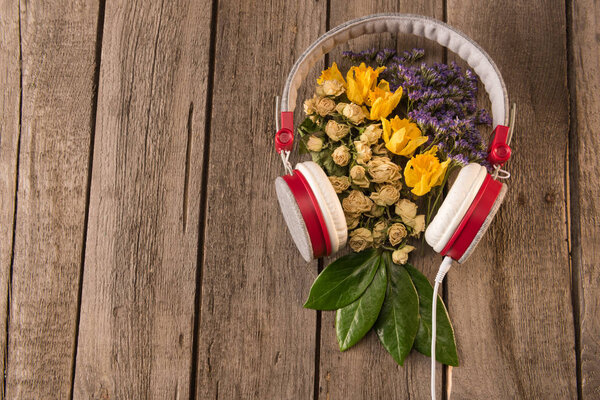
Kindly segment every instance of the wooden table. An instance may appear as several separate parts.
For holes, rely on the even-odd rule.
[[[141,2],[0,0],[0,127],[1,131],[0,168],[0,345],[4,372],[3,393],[6,399],[188,399],[428,399],[429,359],[413,353],[400,368],[371,335],[343,355],[337,349],[331,312],[319,313],[301,308],[310,285],[326,261],[304,264],[288,236],[275,200],[273,180],[283,171],[273,149],[274,101],[294,60],[318,35],[346,20],[376,12],[393,11],[426,14],[448,22],[477,40],[499,64],[518,112],[509,194],[495,222],[469,263],[450,271],[444,293],[456,330],[461,366],[452,370],[438,367],[439,392],[452,392],[452,399],[600,399],[600,157],[600,32],[600,5],[592,0],[549,1],[412,0],[248,1],[220,0]],[[427,42],[389,34],[355,41],[351,48],[425,46],[431,60],[443,60],[446,53]],[[429,252],[415,262],[431,279],[440,258]]]

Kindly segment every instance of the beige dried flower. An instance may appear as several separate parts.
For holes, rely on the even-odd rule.
[[[349,103],[345,103],[341,102],[337,104],[335,109],[339,114],[343,115],[343,111],[344,109],[348,104]]]
[[[384,206],[390,206],[397,202],[399,199],[400,194],[398,190],[394,186],[390,185],[382,185],[378,191],[371,193],[370,197],[377,205]]]
[[[364,110],[358,105],[353,103],[350,103],[343,108],[343,115],[349,120],[353,123],[357,125],[363,123],[366,117]]]
[[[391,161],[388,157],[374,157],[367,165],[368,171],[372,178],[371,180],[377,183],[392,182],[401,179],[401,176],[399,166]]]
[[[388,151],[385,146],[385,142],[381,142],[373,146],[372,150],[373,154],[374,154],[382,156],[388,156]]]
[[[359,190],[352,190],[348,196],[342,200],[342,204],[343,210],[349,213],[364,213],[370,211],[373,204],[373,202]]]
[[[410,245],[406,245],[400,249],[396,250],[392,253],[392,259],[394,263],[402,265],[402,264],[406,264],[408,260],[408,254],[416,248]]]
[[[380,138],[383,132],[382,127],[381,129],[381,124],[371,124],[366,128],[360,136],[360,140],[365,143],[372,146],[376,144]]]
[[[385,241],[387,237],[387,231],[388,227],[386,221],[384,220],[380,220],[374,225],[372,233],[374,245],[377,247],[381,246]]]
[[[310,115],[314,113],[315,113],[315,107],[316,99],[319,98],[315,95],[313,98],[305,100],[304,105],[304,110],[305,114]]]
[[[331,140],[336,142],[340,140],[348,134],[350,130],[349,126],[344,124],[340,124],[333,120],[329,120],[325,127],[325,133],[329,136]]]
[[[359,223],[361,214],[359,213],[348,213],[344,212],[345,217],[348,230],[354,229]]]
[[[318,92],[322,93],[322,95],[330,96],[334,96],[336,97],[344,93],[345,89],[343,85],[340,81],[336,80],[327,80],[322,83],[318,88]]]
[[[329,98],[325,97],[320,97],[315,103],[314,109],[319,115],[323,117],[331,113],[335,110],[335,105],[336,107],[335,101]]]
[[[412,231],[411,236],[415,236],[418,237],[424,231],[425,227],[425,215],[418,215],[414,218],[409,220],[405,220],[405,218],[402,218],[403,222],[407,225],[413,228],[413,233]]]
[[[401,243],[403,239],[407,236],[407,229],[403,224],[399,223],[395,223],[390,226],[388,233],[388,237],[390,242],[393,247]]]
[[[360,141],[354,141],[354,144],[357,154],[356,158],[356,162],[360,164],[365,164],[371,159],[372,153],[371,149],[368,144],[364,143]]]
[[[350,152],[347,146],[343,145],[342,145],[340,146],[339,146],[333,151],[332,156],[333,160],[336,164],[341,166],[345,166],[350,162],[351,156]]]
[[[396,203],[395,209],[395,213],[401,217],[403,221],[408,225],[411,225],[406,221],[411,221],[416,217],[417,213],[417,205],[409,200],[407,199],[402,199]]]
[[[349,246],[353,251],[358,252],[365,250],[373,245],[373,237],[371,231],[365,228],[358,228],[351,232],[350,235]]]
[[[366,176],[366,171],[364,167],[357,165],[350,169],[350,177],[352,180],[352,184],[356,185],[363,188],[368,188],[370,184],[370,183]]]
[[[366,215],[377,218],[382,216],[385,210],[385,208],[381,206],[374,204],[373,205],[371,209]]]
[[[340,177],[334,176],[330,176],[329,179],[335,191],[335,192],[339,194],[348,189],[350,185],[350,181],[349,177],[344,176]]]
[[[322,150],[323,144],[323,139],[313,135],[311,135],[308,139],[306,145],[307,149],[310,151],[314,152],[318,152]]]

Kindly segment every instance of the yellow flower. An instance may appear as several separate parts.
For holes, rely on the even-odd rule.
[[[406,185],[413,188],[411,192],[418,196],[422,196],[430,191],[432,187],[440,185],[443,181],[450,159],[441,163],[435,155],[437,151],[437,146],[433,146],[431,150],[423,154],[419,154],[409,160],[404,170],[404,174]]]
[[[318,85],[323,85],[325,81],[334,80],[339,82],[345,86],[346,83],[341,73],[338,68],[336,63],[334,62],[331,67],[323,71],[317,81]]]
[[[412,156],[417,148],[428,140],[427,136],[422,136],[421,132],[415,123],[410,122],[408,119],[400,119],[397,115],[393,119],[389,120],[382,118],[383,137],[386,144],[386,148],[394,154],[410,157]]]
[[[378,120],[387,117],[396,108],[400,101],[403,93],[401,86],[393,94],[389,88],[389,83],[382,79],[377,86],[373,90],[369,92],[367,103],[371,108],[370,111],[369,119],[374,120]]]
[[[385,67],[379,67],[375,70],[371,67],[366,67],[365,63],[361,63],[358,67],[351,67],[346,76],[347,84],[347,97],[354,103],[360,105],[364,104],[368,99],[369,92],[374,89],[379,73],[385,69]]]

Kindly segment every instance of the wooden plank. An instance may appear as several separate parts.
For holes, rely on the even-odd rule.
[[[448,276],[449,307],[456,329],[461,366],[452,370],[452,399],[482,398],[491,399],[521,398],[532,399],[564,399],[577,397],[575,366],[574,339],[567,240],[565,198],[565,165],[568,128],[568,96],[566,84],[566,46],[565,7],[550,1],[519,3],[504,1],[489,2],[449,0],[447,8],[449,23],[464,31],[485,48],[498,65],[507,84],[511,100],[519,105],[513,144],[513,158],[507,167],[512,175],[504,204],[490,229],[469,261],[461,266],[455,266]]]
[[[207,0],[202,2],[172,1],[135,3],[107,2],[105,17],[89,217],[74,394],[75,398],[145,399],[150,398],[189,398],[191,376],[200,200],[202,191],[202,171],[210,33],[211,3]]]
[[[303,0],[296,2],[240,2],[227,0],[219,1],[213,101],[211,127],[206,220],[206,238],[204,243],[201,315],[199,333],[197,399],[239,399],[243,398],[272,399],[306,399],[312,397],[315,360],[315,312],[303,309],[302,305],[317,271],[316,261],[307,265],[301,258],[288,234],[276,200],[274,185],[275,178],[284,172],[279,157],[274,150],[275,120],[275,96],[281,93],[285,78],[294,61],[325,27],[326,3]]]
[[[19,134],[21,89],[20,82],[20,42],[19,19],[19,5],[17,1],[9,0],[1,0],[0,5],[0,57],[0,87],[2,91],[0,98],[0,172],[0,227],[0,369],[5,372],[7,311],[8,303],[11,261],[12,257],[13,235],[15,212],[15,201]],[[4,372],[0,377],[0,390],[4,391]]]
[[[324,399],[353,398],[351,399],[425,398],[429,397],[429,383],[430,371],[429,358],[414,351],[407,358],[403,366],[398,366],[381,345],[376,335],[372,331],[357,345],[344,353],[340,353],[335,334],[335,312],[322,312],[322,321],[319,390],[319,398]],[[348,20],[375,13],[388,12],[412,13],[431,16],[443,20],[443,2],[434,0],[422,2],[379,0],[375,2],[347,1],[333,0],[331,4],[331,28]],[[396,48],[401,51],[417,47],[426,49],[427,62],[442,61],[443,49],[427,40],[405,35],[390,34],[389,33],[358,38],[330,54],[330,63],[334,61],[345,66],[344,71],[350,66],[349,62],[343,59],[341,51],[350,49],[357,51],[373,48]],[[413,254],[411,259],[416,267],[433,280],[441,259],[428,246],[422,254],[418,253]],[[438,367],[437,380],[439,394],[441,390],[442,378],[442,368]],[[325,259],[325,265],[334,260],[336,256]]]
[[[20,25],[22,56],[22,109],[20,134],[17,129],[19,108],[15,82],[9,85],[9,96],[12,89],[14,103],[4,103],[3,112],[9,125],[3,125],[3,153],[5,149],[4,138],[8,140],[8,148],[14,148],[16,140],[20,141],[16,206],[15,238],[9,310],[6,398],[65,398],[69,396],[74,357],[80,271],[84,232],[89,158],[94,105],[95,56],[99,3],[74,4],[64,1],[49,1],[43,3],[5,3],[3,9],[11,10],[8,15],[15,19],[20,4]],[[8,63],[18,55],[18,49],[12,49]],[[14,19],[7,27],[14,27]]]
[[[578,297],[581,362],[581,391],[583,399],[591,399],[600,398],[600,325],[600,271],[598,267],[600,263],[600,207],[598,203],[600,196],[600,189],[598,181],[600,174],[600,164],[596,149],[600,148],[600,139],[597,129],[600,123],[598,112],[600,105],[598,94],[600,90],[600,52],[599,48],[600,6],[596,1],[570,1],[570,60],[571,128],[570,159],[571,195],[573,244],[572,251],[575,289]]]

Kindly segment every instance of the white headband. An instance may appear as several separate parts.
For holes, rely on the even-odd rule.
[[[375,14],[346,22],[327,32],[320,37],[301,55],[292,68],[287,78],[281,102],[281,111],[293,111],[296,102],[297,92],[302,82],[309,72],[312,66],[325,54],[329,52],[337,46],[357,37],[368,34],[387,32],[398,33],[406,33],[427,38],[436,42],[452,51],[468,63],[482,81],[490,99],[492,107],[493,126],[509,124],[509,101],[505,84],[496,65],[486,52],[476,43],[463,33],[444,23],[434,19],[422,16],[406,14]]]

